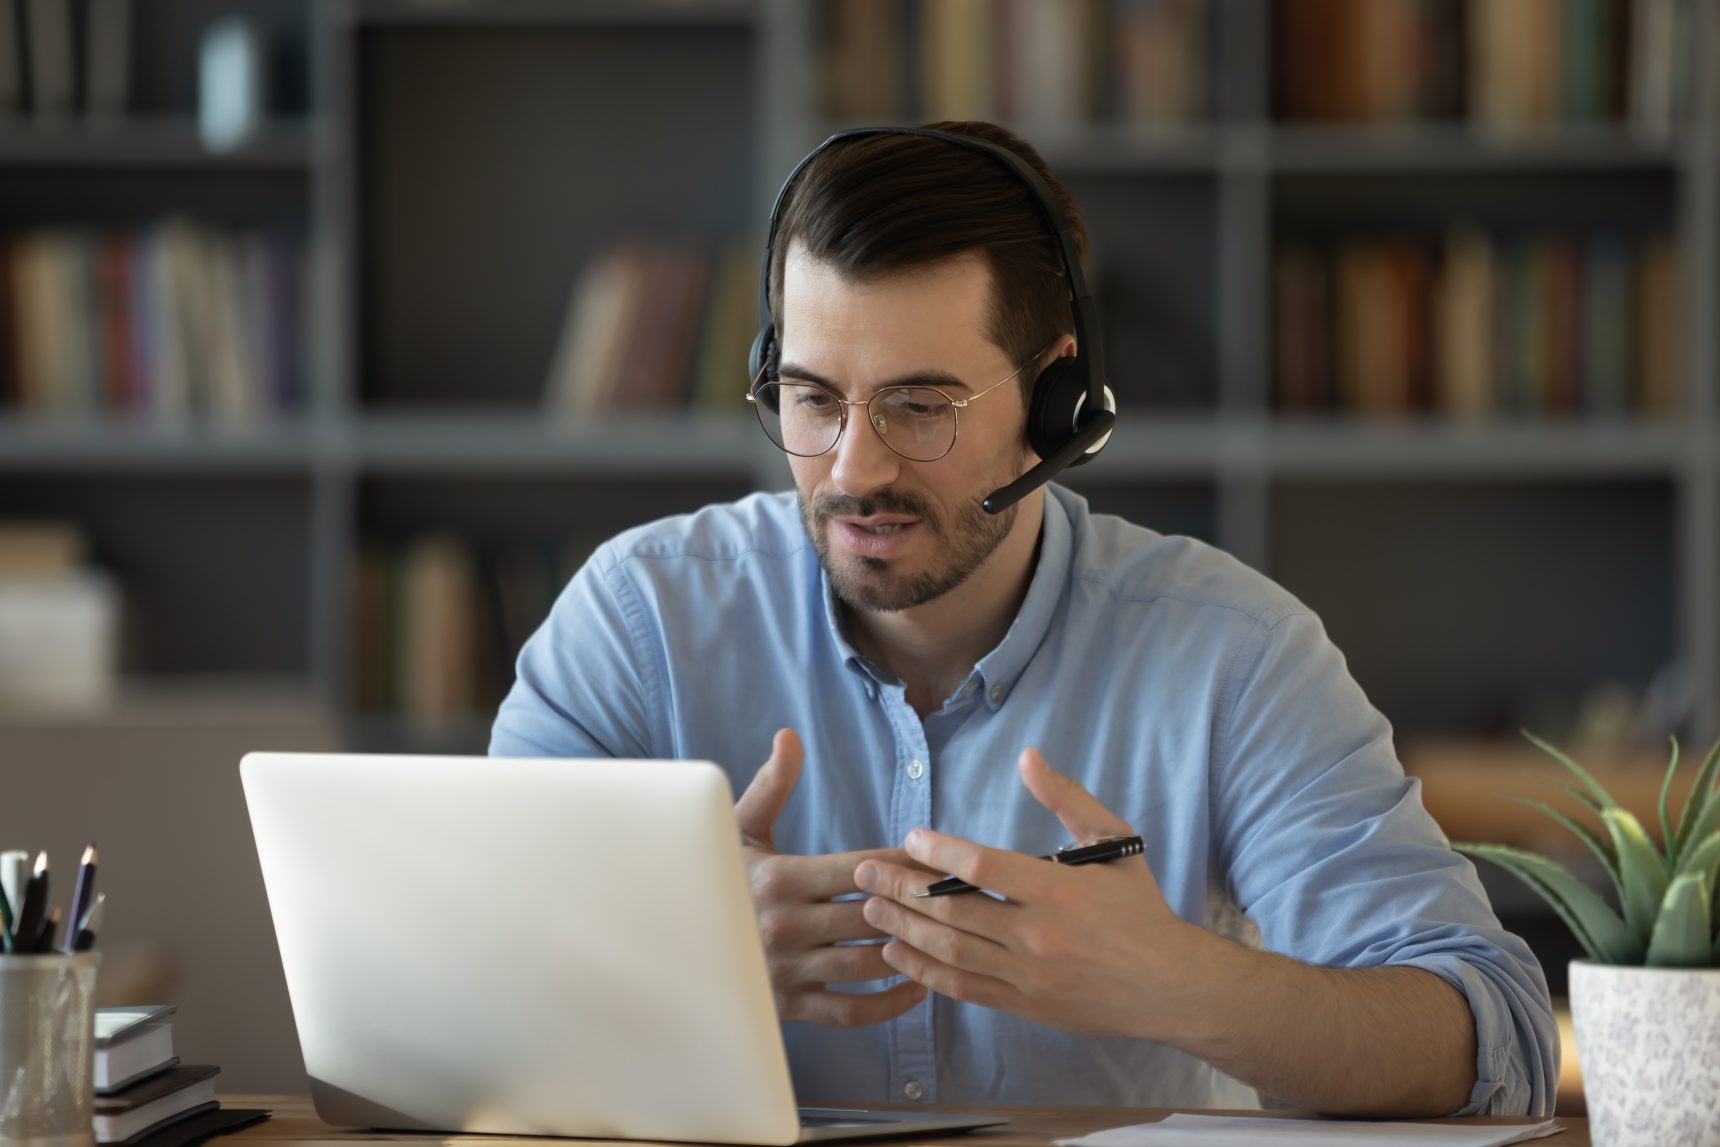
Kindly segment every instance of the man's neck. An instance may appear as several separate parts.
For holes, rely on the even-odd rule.
[[[961,585],[931,602],[891,614],[843,608],[851,642],[862,655],[906,683],[909,701],[922,717],[934,711],[979,661],[1002,641],[1025,599],[1035,571],[1043,520],[1043,498],[1035,497],[1023,502],[1015,527],[986,562]]]

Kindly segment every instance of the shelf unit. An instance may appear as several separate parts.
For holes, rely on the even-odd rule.
[[[1449,124],[1395,130],[1274,123],[1269,116],[1270,6],[1265,0],[1214,0],[1212,118],[1180,130],[1024,130],[1084,204],[1124,421],[1101,462],[1066,476],[1098,508],[1211,540],[1283,582],[1325,617],[1361,681],[1405,734],[1474,732],[1497,717],[1501,686],[1466,666],[1495,660],[1531,685],[1573,690],[1615,674],[1641,685],[1660,661],[1681,659],[1696,703],[1685,732],[1704,744],[1720,732],[1720,420],[1715,387],[1720,194],[1719,16],[1700,5],[1697,117],[1665,140],[1610,126],[1495,140]],[[209,155],[196,145],[184,83],[158,78],[137,119],[64,131],[0,129],[0,232],[57,222],[135,222],[171,207],[303,227],[327,256],[322,321],[329,348],[302,418],[251,428],[57,424],[0,416],[0,515],[56,510],[92,524],[97,551],[126,571],[141,561],[142,536],[108,537],[110,488],[122,480],[144,519],[178,520],[185,507],[225,530],[242,517],[208,490],[275,515],[256,532],[274,589],[254,607],[292,615],[271,651],[250,667],[220,637],[243,613],[155,621],[205,632],[167,661],[176,671],[293,673],[323,696],[361,746],[482,748],[483,716],[424,731],[353,708],[351,570],[361,543],[442,523],[455,530],[611,528],[749,489],[786,487],[787,468],[743,414],[556,425],[534,401],[577,264],[619,231],[657,228],[736,240],[755,236],[783,175],[837,124],[819,110],[815,5],[793,1],[326,0],[266,9],[305,43],[307,113],[235,154]],[[1301,231],[1436,225],[1476,211],[1509,226],[1624,216],[1669,230],[1680,246],[1687,409],[1676,421],[1365,422],[1279,417],[1270,408],[1273,244]],[[172,38],[233,3],[172,0],[141,38]],[[1489,583],[1538,600],[1487,605]],[[227,578],[203,569],[191,583],[213,593]],[[220,561],[220,549],[191,547],[187,561]],[[114,207],[116,185],[143,189]],[[136,669],[169,671],[146,652]],[[1487,552],[1514,532],[1522,545]]]

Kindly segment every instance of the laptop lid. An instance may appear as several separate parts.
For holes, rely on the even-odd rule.
[[[711,763],[251,753],[241,762],[241,774],[314,1103],[319,1117],[333,1124],[441,1131],[788,1144],[801,1135],[788,1067],[741,857],[728,778]]]

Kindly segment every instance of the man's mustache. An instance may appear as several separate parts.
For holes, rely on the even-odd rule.
[[[863,518],[881,514],[896,514],[920,518],[936,530],[940,525],[935,508],[927,501],[917,496],[903,492],[887,490],[860,498],[838,495],[819,496],[814,503],[814,514],[821,519],[857,517]]]

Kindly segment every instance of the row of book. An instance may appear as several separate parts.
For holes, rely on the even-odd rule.
[[[1508,133],[1552,125],[1626,122],[1648,134],[1665,134],[1689,109],[1693,85],[1692,53],[1698,0],[1279,0],[1275,9],[1275,95],[1279,117],[1286,119],[1399,123],[1421,120],[1466,120],[1481,130]]]
[[[131,54],[130,25],[134,0],[0,0],[0,117],[28,113],[44,119],[59,119],[79,112],[95,117],[114,117],[125,112],[129,96]]]
[[[220,1067],[208,1064],[184,1064],[175,1053],[170,1019],[176,1010],[172,1004],[97,1009],[94,1018],[94,1101],[91,1127],[96,1143],[138,1147],[181,1147],[268,1117],[267,1111],[223,1108],[217,1098],[215,1080]]]
[[[686,407],[735,412],[745,407],[747,354],[758,327],[758,281],[761,241],[718,249],[706,244],[668,245],[626,241],[598,254],[576,276],[546,378],[543,402],[552,414],[572,420],[601,413]]]
[[[354,587],[356,703],[362,713],[400,715],[429,729],[481,713],[493,713],[512,681],[518,651],[547,616],[557,595],[587,557],[592,546],[573,543],[511,544],[488,549],[440,532],[393,543],[368,543],[358,553]]]
[[[1033,132],[1093,120],[1147,126],[1181,125],[1200,118],[1207,110],[1210,4],[1207,0],[826,0],[818,9],[826,115],[835,120],[988,120],[1018,123]]]
[[[239,423],[303,406],[310,335],[309,258],[303,242],[273,234],[223,231],[175,218],[136,231],[52,229],[21,233],[0,247],[0,406],[35,415],[87,417],[100,414],[167,422],[196,417]]]
[[[1387,418],[1429,412],[1466,421],[1500,415],[1669,416],[1681,409],[1677,254],[1664,236],[1630,240],[1614,234],[1500,239],[1468,226],[1456,228],[1440,244],[1413,237],[1350,242],[1323,247],[1298,242],[1282,245],[1274,258],[1276,405],[1288,411],[1335,411]]]

